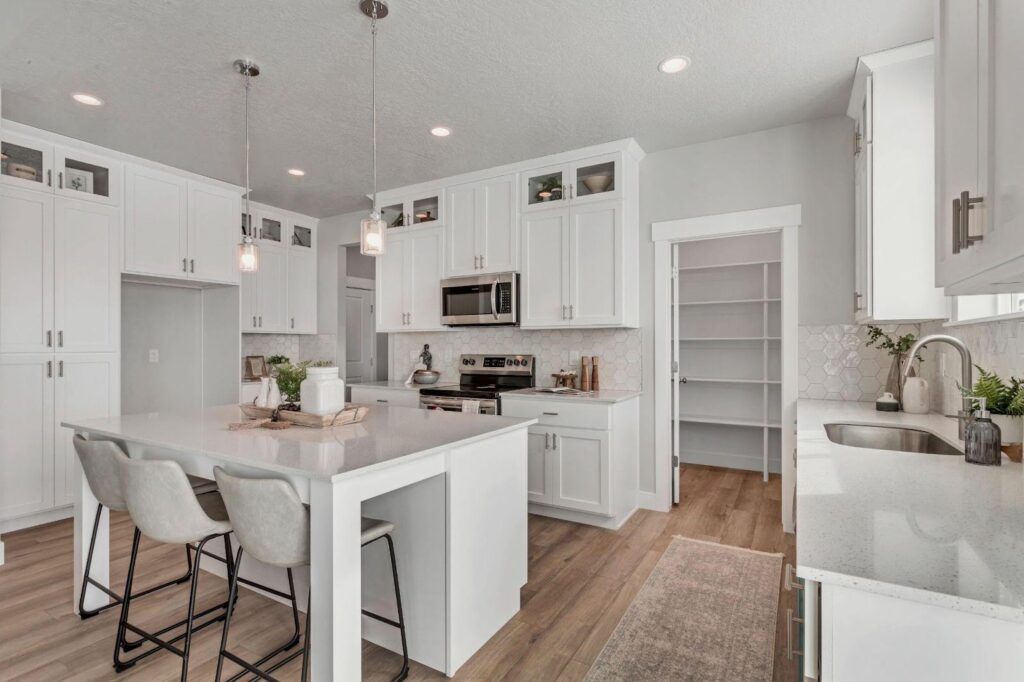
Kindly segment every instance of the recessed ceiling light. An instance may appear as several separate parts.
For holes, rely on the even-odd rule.
[[[658,66],[660,71],[667,74],[672,74],[680,72],[686,69],[690,63],[690,59],[685,56],[675,56],[664,59]]]
[[[74,100],[82,104],[90,106],[100,106],[104,103],[100,98],[86,93],[73,93],[72,96]]]
[[[443,126],[438,126],[431,129],[431,134],[438,137],[446,137],[450,135],[452,131],[448,128]]]
[[[287,170],[288,174],[299,177],[306,175],[305,171],[297,168],[292,168]]]

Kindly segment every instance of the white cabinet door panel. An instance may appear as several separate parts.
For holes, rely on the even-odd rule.
[[[448,189],[447,200],[449,221],[445,231],[447,242],[445,269],[446,276],[472,275],[479,272],[479,257],[481,250],[477,248],[478,217],[477,202],[480,183],[472,183]]]
[[[377,260],[376,292],[377,330],[381,332],[403,331],[405,307],[404,293],[405,255],[408,243],[400,239],[386,238],[386,253]]]
[[[568,295],[569,212],[566,208],[546,211],[527,214],[523,219],[523,273],[521,287],[521,327],[568,327],[567,309]]]
[[[57,356],[55,378],[54,506],[73,504],[73,477],[75,453],[72,440],[73,434],[72,430],[59,426],[64,421],[75,421],[119,415],[120,389],[120,359],[117,354],[69,354]]]
[[[188,227],[189,278],[200,281],[238,284],[239,276],[237,265],[237,247],[240,237],[238,227],[239,197],[228,190],[189,181]]]
[[[316,280],[316,254],[307,249],[289,248],[288,253],[288,331],[298,333],[316,333],[316,307],[317,303]]]
[[[427,232],[419,232],[408,235],[409,249],[405,255],[406,269],[411,279],[407,292],[409,303],[407,312],[409,313],[407,328],[419,330],[440,328],[441,305],[440,288],[443,245],[440,229]]]
[[[135,273],[181,278],[187,278],[187,216],[188,184],[186,179],[166,173],[145,168],[129,166],[126,172],[125,239],[124,270]]]
[[[0,190],[0,352],[45,352],[53,347],[53,197],[37,192],[5,187]]]
[[[259,331],[258,290],[259,283],[257,273],[253,272],[240,273],[241,285],[240,299],[241,315],[240,326],[242,331]]]
[[[116,208],[91,201],[58,197],[55,201],[54,232],[54,323],[56,338],[54,345],[58,352],[116,352],[120,345],[120,274],[119,263],[120,245],[119,212]]]
[[[550,431],[546,429],[529,428],[528,434],[527,469],[528,469],[527,486],[528,500],[532,502],[550,504],[552,500],[552,493],[549,476],[549,470],[548,445],[550,441]]]
[[[572,209],[570,232],[570,276],[569,301],[571,306],[570,317],[573,325],[614,325],[622,322],[624,297],[623,260],[622,202],[612,201]]]
[[[54,451],[54,386],[52,354],[8,354],[0,357],[0,518],[11,518],[52,508],[54,489],[53,455]]]
[[[518,233],[515,208],[515,193],[516,181],[515,176],[511,175],[484,182],[478,191],[478,223],[477,250],[482,257],[480,271],[492,273],[514,271],[518,270]]]
[[[257,272],[258,312],[258,327],[261,332],[288,332],[287,315],[288,294],[287,259],[287,251],[282,247],[273,247],[264,243],[259,246],[259,268]]]
[[[609,431],[559,428],[550,429],[555,439],[550,455],[555,461],[555,473],[553,481],[552,504],[559,506],[593,513],[608,514],[611,508],[610,491],[610,466]]]

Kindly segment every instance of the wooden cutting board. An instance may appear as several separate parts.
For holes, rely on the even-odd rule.
[[[363,420],[369,408],[365,406],[349,406],[336,415],[332,414],[322,416],[298,411],[280,410],[264,407],[258,407],[250,403],[243,403],[238,406],[246,416],[254,419],[273,418],[276,411],[278,421],[291,423],[300,426],[315,428],[326,428],[357,423]]]

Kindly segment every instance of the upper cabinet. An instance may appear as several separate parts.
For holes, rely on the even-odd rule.
[[[13,131],[4,131],[0,145],[0,180],[7,184],[54,193],[74,198],[90,200],[113,205],[121,205],[122,164],[93,153],[60,145]]]
[[[1024,140],[1018,130],[1024,115],[1024,95],[1018,77],[1024,66],[1024,52],[1019,37],[1024,29],[1024,4],[1016,0],[940,0],[937,5],[935,33],[936,46],[935,115],[936,162],[935,279],[950,295],[1024,291],[1024,155]]]
[[[198,182],[176,174],[141,166],[129,165],[126,172],[125,230],[124,269],[125,273],[212,283],[237,284],[236,247],[238,240],[236,232],[239,198],[235,192],[221,186]]]
[[[411,192],[394,191],[380,194],[378,204],[380,208],[381,216],[389,228],[399,228],[415,226],[437,226],[443,224],[444,220],[443,189],[438,188]]]
[[[517,271],[519,263],[519,234],[515,199],[516,175],[510,174],[494,178],[454,186],[447,189],[448,222],[445,229],[446,241],[444,273],[446,277]]]
[[[405,234],[389,235],[385,254],[377,259],[376,286],[377,332],[422,331],[443,329],[440,321],[441,310],[440,282],[442,273],[444,245],[441,228],[411,231]]]
[[[558,205],[577,204],[620,197],[623,182],[621,154],[613,153],[577,161],[532,169],[521,174],[523,194],[523,209],[527,211],[548,209]]]
[[[858,323],[941,319],[947,315],[944,291],[934,286],[934,144],[933,43],[929,41],[860,58],[847,115],[855,120],[854,158],[856,216],[854,309]]]

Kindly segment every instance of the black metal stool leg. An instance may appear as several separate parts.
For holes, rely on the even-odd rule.
[[[123,600],[121,604],[121,611],[119,619],[113,657],[115,671],[119,673],[133,665],[135,661],[122,662],[119,657],[124,641],[131,600],[131,592],[141,535],[139,529],[135,527],[132,547]]]
[[[220,682],[222,674],[224,658],[226,652],[230,625],[236,600],[238,576],[243,550],[240,546],[237,552],[234,562],[234,569],[229,582],[229,593],[227,610],[224,622],[215,678],[216,682]]]
[[[187,612],[183,646],[182,651],[182,668],[180,680],[183,682],[187,681],[190,649],[193,630],[195,610],[195,605],[197,593],[199,573],[199,565],[202,554],[202,550],[209,538],[207,538],[200,542],[197,548],[197,556],[192,578]],[[230,610],[231,605],[229,600],[226,606],[227,610]],[[230,554],[228,558],[230,561]]]
[[[393,541],[390,534],[385,534],[385,538],[388,544],[392,568],[395,593],[398,618],[398,627],[400,631],[403,653],[403,667],[397,676],[393,678],[393,682],[399,682],[407,677],[409,670],[409,663],[405,624],[400,592],[396,558]]]
[[[80,591],[78,610],[81,619],[84,620],[97,614],[120,603],[120,597],[116,597],[115,601],[105,606],[91,610],[86,610],[84,604],[87,590],[91,582],[90,575],[98,529],[102,514],[103,508],[102,504],[98,503],[93,525],[91,538],[88,550],[84,573]],[[111,596],[113,596],[109,590],[103,589]]]
[[[312,607],[311,596],[311,587],[307,599],[307,605],[305,629],[303,645],[303,657],[301,678],[301,682],[306,682],[308,678],[310,642],[310,615]]]

